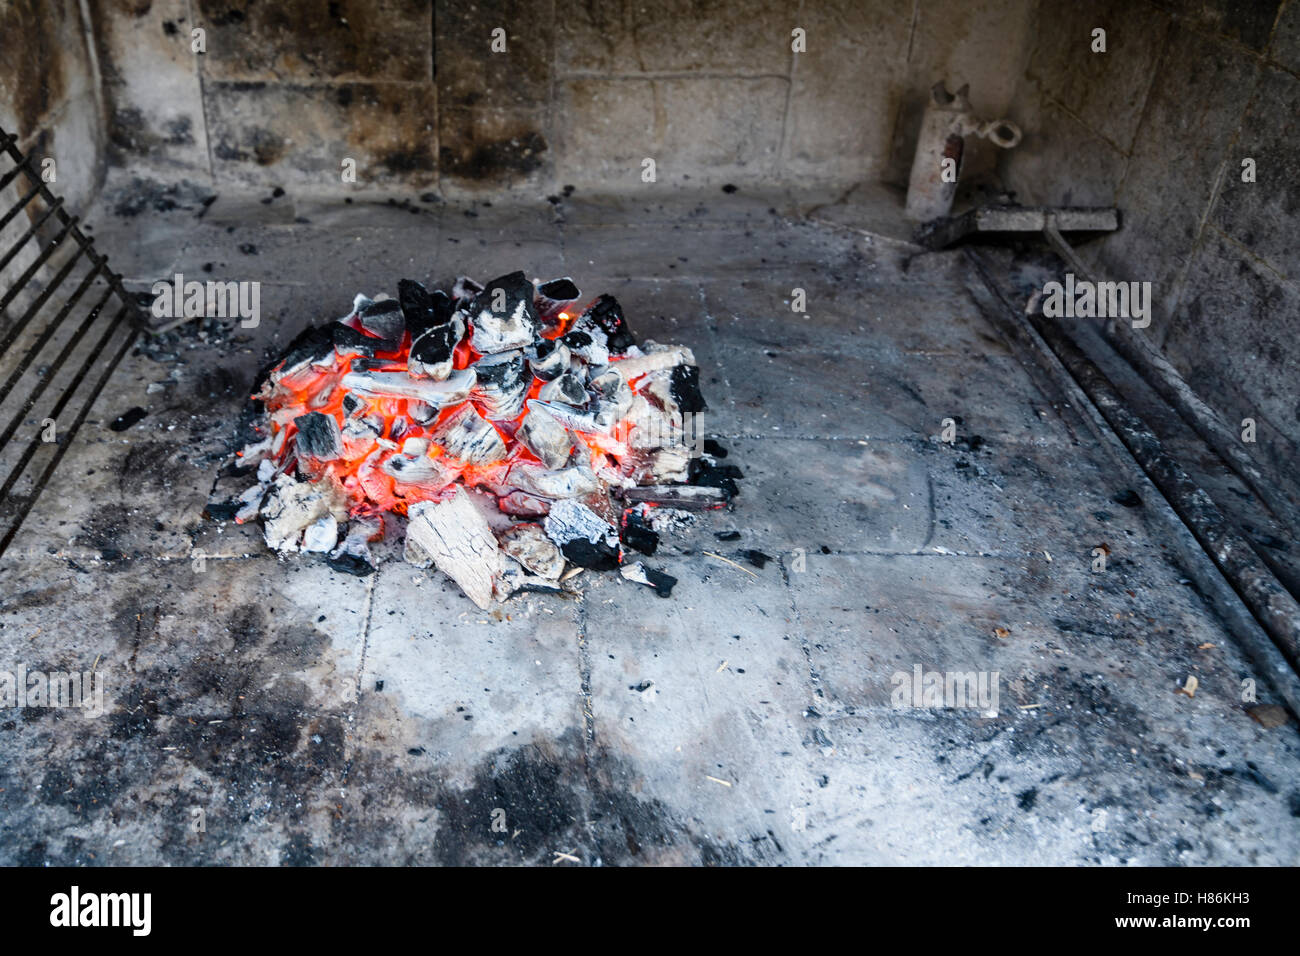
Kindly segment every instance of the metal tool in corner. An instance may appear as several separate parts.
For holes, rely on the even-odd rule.
[[[947,216],[951,210],[958,184],[966,136],[979,136],[1006,150],[1020,144],[1022,133],[1018,126],[1006,119],[984,121],[975,115],[969,101],[969,85],[964,85],[953,95],[942,80],[932,88],[924,115],[910,176],[906,202],[906,215],[911,220],[925,222]]]

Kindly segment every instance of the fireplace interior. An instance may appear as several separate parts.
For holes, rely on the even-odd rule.
[[[1300,857],[1300,551],[1297,210],[1300,0],[976,0],[614,3],[381,0],[13,0],[0,6],[0,671],[102,673],[103,714],[51,705],[12,682],[0,703],[0,862],[7,864],[1294,864]],[[1126,311],[1105,316],[1072,292],[1124,282]],[[636,444],[652,417],[674,437]]]

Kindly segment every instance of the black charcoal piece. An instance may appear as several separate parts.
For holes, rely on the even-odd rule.
[[[343,357],[360,356],[373,357],[377,351],[377,347],[383,344],[381,340],[365,334],[340,322],[335,322],[328,327],[332,336],[333,347],[338,354]]]
[[[362,408],[365,404],[362,399],[350,393],[343,397],[342,404],[345,414],[350,416]]]
[[[561,546],[561,550],[566,559],[573,564],[587,569],[599,571],[612,571],[618,568],[618,551],[603,542],[594,543],[584,538],[576,538]]]
[[[233,520],[237,514],[244,506],[242,502],[236,500],[221,502],[209,502],[205,509],[204,516],[213,521],[226,521]]]
[[[717,488],[729,499],[739,494],[739,489],[735,480],[744,477],[736,466],[719,466],[711,464],[704,458],[690,459],[688,470],[688,481],[689,485]]]
[[[715,538],[720,541],[730,541],[739,540],[741,537],[741,532],[734,530],[729,530],[722,532],[715,532]]]
[[[670,596],[673,588],[678,580],[675,576],[646,567],[645,574],[648,584],[652,586],[658,596],[665,599]]]
[[[771,556],[757,550],[752,549],[742,550],[741,554],[750,564],[760,569],[764,568],[766,564],[771,560]]]
[[[621,354],[637,343],[628,326],[620,305],[614,297],[604,293],[584,314],[583,318],[594,322],[608,336],[607,348],[611,353]]]
[[[454,303],[448,295],[440,290],[429,291],[420,283],[414,280],[401,279],[398,286],[399,295],[398,299],[404,316],[406,328],[414,340],[432,327],[442,325],[450,320],[455,310]]]
[[[533,303],[534,287],[521,270],[492,280],[478,294],[469,308],[470,320],[473,329],[471,342],[476,351],[486,354],[527,347],[532,344],[538,325],[538,319]]]
[[[657,549],[660,541],[659,535],[649,526],[642,515],[636,511],[629,511],[621,531],[621,540],[623,544],[647,555],[653,555]]]
[[[720,459],[726,458],[728,454],[727,449],[714,439],[706,439],[703,445],[703,449],[705,453],[715,458]]]
[[[272,372],[280,368],[286,373],[310,362],[318,362],[330,355],[334,347],[332,331],[329,326],[310,326],[298,334],[289,344],[282,354],[259,371],[255,380],[255,392]]]
[[[326,562],[329,567],[336,571],[360,577],[366,577],[376,572],[375,567],[359,556],[348,553],[343,553],[336,557],[327,557]],[[379,688],[382,689],[382,681]]]
[[[670,392],[680,411],[684,414],[698,413],[705,410],[707,406],[701,392],[699,382],[699,367],[691,365],[678,365],[672,369],[670,381]]]
[[[140,421],[145,417],[147,413],[142,407],[137,406],[130,409],[119,416],[109,425],[110,429],[116,432],[124,431]]]
[[[531,377],[527,373],[523,351],[513,351],[485,357],[473,366],[477,376],[476,384],[471,394],[474,399],[482,404],[489,418],[500,420],[512,420],[520,414],[528,390],[531,384]]]
[[[535,307],[538,315],[544,319],[553,319],[580,296],[580,291],[570,278],[565,277],[544,282],[537,287],[535,295]]]
[[[408,368],[411,375],[424,375],[440,380],[447,378],[452,369],[455,350],[465,332],[463,321],[457,316],[450,321],[430,328],[411,343],[408,358]]]
[[[296,442],[297,450],[301,456],[327,461],[340,457],[342,453],[342,442],[338,423],[332,416],[317,412],[310,412],[293,419],[298,431]]]
[[[574,282],[568,276],[559,279],[551,280],[539,286],[538,292],[549,298],[559,301],[571,301],[580,297],[580,291]]]
[[[396,348],[400,345],[405,328],[405,322],[400,304],[397,300],[388,299],[370,303],[359,312],[359,319],[364,329],[383,340],[386,347],[391,342],[391,348]]]
[[[1131,489],[1127,489],[1115,495],[1111,500],[1120,505],[1129,508],[1135,508],[1142,505],[1142,499]]]
[[[589,397],[579,378],[571,373],[566,373],[558,378],[545,384],[539,392],[539,397],[542,401],[549,402],[559,401],[572,406],[584,406],[588,401]]]
[[[586,348],[592,344],[592,337],[588,334],[579,330],[575,330],[567,333],[559,340],[572,350],[577,351]]]
[[[553,340],[543,339],[537,344],[535,352],[536,358],[530,360],[530,368],[535,376],[545,382],[553,380],[568,370],[571,357],[567,346]]]

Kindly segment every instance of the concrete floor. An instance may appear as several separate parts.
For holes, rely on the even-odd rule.
[[[814,864],[1271,864],[1300,862],[1300,742],[1293,724],[1266,730],[1247,715],[1240,685],[1253,672],[1150,525],[1158,500],[1127,508],[1111,500],[1128,487],[1122,468],[1100,451],[1077,412],[1049,401],[977,308],[960,254],[914,255],[892,194],[860,190],[849,205],[814,196],[722,194],[513,206],[221,196],[201,220],[186,208],[116,216],[113,187],[92,223],[116,266],[138,281],[173,275],[262,281],[263,324],[255,330],[183,328],[125,359],[0,567],[0,660],[33,669],[96,669],[105,674],[111,709],[96,720],[68,710],[29,708],[0,714],[0,862],[8,864],[273,863]],[[639,336],[690,344],[701,363],[711,431],[745,472],[740,499],[664,545],[654,562],[681,580],[668,601],[615,575],[589,575],[581,598],[526,596],[484,615],[444,578],[388,558],[371,578],[341,576],[314,559],[277,560],[254,531],[201,518],[255,368],[306,323],[342,315],[355,292],[394,291],[399,277],[491,276],[518,268],[539,276],[571,274],[586,293],[613,292]],[[999,673],[998,709],[894,709],[892,674],[924,670]],[[720,562],[751,547],[776,558],[763,569]],[[149,415],[121,434],[105,426],[136,404]],[[956,443],[939,441],[943,418],[958,421]],[[1092,550],[1110,549],[1106,571],[1091,573]],[[807,314],[790,311],[794,288],[807,290]],[[1175,693],[1191,674],[1200,680],[1194,698]]]

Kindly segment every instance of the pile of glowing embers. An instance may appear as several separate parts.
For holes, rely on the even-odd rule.
[[[569,278],[536,283],[517,271],[481,286],[462,276],[445,292],[402,279],[397,298],[358,296],[345,319],[306,329],[261,377],[256,393],[256,440],[240,452],[240,473],[256,471],[257,483],[226,508],[241,523],[261,518],[267,546],[280,552],[319,552],[337,569],[365,575],[374,569],[370,544],[385,536],[385,522],[404,524],[404,560],[447,573],[480,608],[522,590],[565,590],[581,569],[614,570],[667,596],[675,580],[632,555],[654,553],[660,531],[694,511],[722,507],[737,491],[738,468],[718,463],[726,451],[701,437],[699,371],[690,348],[636,341],[615,298],[604,294],[583,307],[578,289]]]

